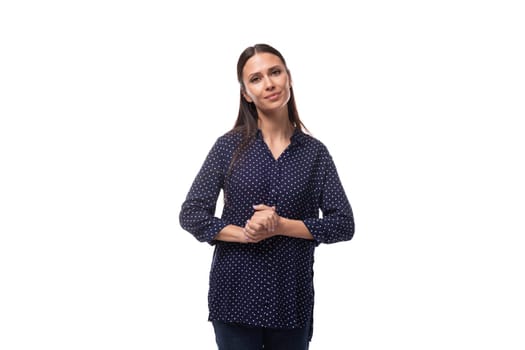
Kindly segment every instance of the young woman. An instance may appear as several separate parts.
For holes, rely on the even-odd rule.
[[[306,133],[296,108],[290,73],[280,52],[267,44],[258,44],[243,51],[238,60],[237,73],[240,86],[240,102],[239,113],[233,129],[217,139],[195,179],[180,211],[180,225],[199,240],[215,246],[210,276],[209,303],[209,319],[213,324],[219,350],[281,349],[292,350],[307,349],[312,335],[314,295],[313,282],[314,248],[321,243],[331,243],[350,240],[354,232],[353,213],[331,157],[326,147],[318,140]],[[224,194],[224,207],[220,218],[215,216],[216,203],[221,189]]]

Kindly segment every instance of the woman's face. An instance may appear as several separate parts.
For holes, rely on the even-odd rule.
[[[267,113],[275,112],[287,106],[291,94],[290,89],[291,84],[290,79],[284,64],[279,57],[270,53],[258,53],[248,59],[243,69],[243,81],[245,88],[243,95],[248,102],[253,102],[258,110]]]

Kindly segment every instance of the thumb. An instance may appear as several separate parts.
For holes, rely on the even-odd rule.
[[[260,210],[271,209],[271,207],[266,206],[268,205],[261,204],[257,204],[259,205],[253,205],[253,209],[256,210]]]

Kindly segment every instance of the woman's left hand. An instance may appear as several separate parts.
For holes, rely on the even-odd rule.
[[[251,218],[245,223],[244,232],[248,243],[256,243],[273,236],[276,234],[276,229],[279,223],[280,217],[276,212],[275,207],[271,207],[263,204],[253,206],[255,211]]]

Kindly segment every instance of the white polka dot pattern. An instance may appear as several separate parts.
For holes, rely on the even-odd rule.
[[[354,232],[354,223],[352,210],[338,176],[335,165],[326,147],[313,137],[296,130],[287,149],[275,160],[258,130],[255,140],[228,176],[228,171],[233,154],[240,141],[239,135],[230,132],[218,138],[195,179],[180,212],[180,225],[201,241],[215,245],[210,275],[209,304],[209,319],[271,328],[293,328],[302,327],[312,320],[314,300],[313,275],[314,249],[320,243],[332,243],[351,239]],[[212,240],[219,231],[229,224],[241,226],[252,216],[255,203],[275,206],[279,216],[303,221],[314,237],[314,241],[278,236],[253,244],[230,243]],[[225,190],[225,202],[221,218],[215,217],[216,202],[221,190]]]

